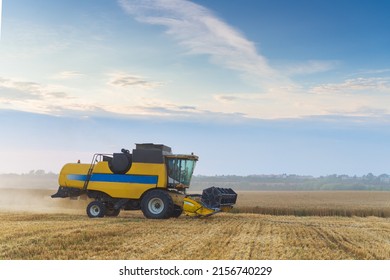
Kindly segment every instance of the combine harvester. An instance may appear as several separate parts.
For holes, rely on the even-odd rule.
[[[131,152],[122,148],[121,153],[107,154],[94,154],[91,164],[72,163],[66,164],[62,169],[59,176],[59,190],[50,197],[55,198],[65,198],[69,197],[75,199],[86,196],[95,200],[88,204],[86,211],[90,218],[109,216],[117,216],[121,210],[141,210],[146,218],[155,219],[165,219],[173,217],[179,217],[183,212],[189,216],[200,217],[209,216],[216,213],[229,211],[236,202],[237,195],[232,189],[212,187],[203,190],[202,195],[194,195],[186,194],[198,157],[194,155],[181,155],[173,154],[170,147],[163,145],[147,143],[148,144],[136,144],[136,148]]]

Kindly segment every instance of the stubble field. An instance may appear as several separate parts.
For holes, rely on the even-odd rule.
[[[239,193],[237,213],[222,213],[203,219],[199,219],[182,216],[178,219],[160,220],[148,220],[138,211],[123,212],[115,218],[89,219],[84,212],[86,201],[52,200],[48,196],[52,191],[42,190],[24,191],[22,196],[17,190],[0,190],[0,259],[145,259],[184,259],[273,259],[277,260],[290,259],[328,259],[332,260],[347,259],[390,259],[390,218],[373,217],[313,215],[300,216],[288,215],[271,215],[243,212],[247,210],[257,210],[262,206],[267,206],[262,199],[268,201],[270,209],[276,209],[280,202],[280,209],[293,209],[296,202],[298,210],[306,201],[308,209],[315,209],[314,205],[321,205],[321,214],[327,204],[330,209],[344,206],[348,208],[359,209],[361,194],[346,194],[340,193],[322,194],[322,204],[316,201],[316,197],[321,200],[320,193],[287,194],[283,193]],[[383,209],[386,213],[390,206],[389,193],[384,192],[379,195],[366,193],[362,209]],[[303,199],[298,203],[300,196],[312,196],[310,201]],[[333,196],[333,204],[328,201]],[[269,201],[273,195],[274,203]]]

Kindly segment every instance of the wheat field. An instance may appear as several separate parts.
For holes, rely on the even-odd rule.
[[[204,219],[196,219],[187,217],[165,220],[146,220],[139,212],[130,212],[114,218],[90,219],[80,214],[42,214],[20,213],[0,213],[2,224],[0,231],[0,259],[59,259],[63,260],[74,259],[147,259],[151,260],[190,259],[237,259],[241,260],[258,259],[288,260],[323,259],[339,260],[344,259],[390,259],[390,220],[376,217],[365,218],[355,217],[308,217],[276,216],[253,214],[220,214]]]
[[[0,259],[22,260],[83,259],[116,260],[120,259],[155,260],[222,260],[226,259],[251,260],[263,259],[280,260],[341,260],[345,259],[374,260],[390,259],[390,218],[370,216],[365,217],[338,215],[275,215],[252,213],[242,213],[246,207],[253,210],[262,205],[267,209],[288,209],[292,214],[294,209],[316,209],[314,205],[320,205],[321,211],[337,208],[369,209],[373,208],[388,211],[387,193],[331,194],[309,193],[305,194],[265,193],[239,193],[236,213],[220,213],[207,218],[194,218],[182,216],[177,219],[161,220],[146,220],[140,211],[126,211],[114,218],[89,219],[85,213],[86,201],[63,199],[54,200],[48,197],[48,190],[32,190],[20,192],[16,190],[0,190]]]
[[[390,191],[275,191],[248,191],[246,192],[240,192],[235,211],[239,213],[252,213],[276,215],[315,216],[345,216],[350,217],[354,216],[365,217],[371,216],[384,217],[390,217]]]

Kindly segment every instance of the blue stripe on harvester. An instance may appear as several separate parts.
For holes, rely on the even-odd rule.
[[[150,184],[157,184],[158,178],[158,176],[150,175],[142,175],[110,174],[92,174],[90,181],[93,182],[106,182],[125,183],[129,183]],[[87,175],[74,174],[71,174],[67,175],[67,180],[85,181],[87,177]]]

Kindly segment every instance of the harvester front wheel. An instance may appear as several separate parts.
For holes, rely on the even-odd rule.
[[[99,218],[104,217],[106,211],[106,207],[105,206],[102,202],[98,201],[94,201],[90,203],[89,203],[86,210],[87,212],[88,217],[93,218]]]
[[[177,218],[182,214],[183,210],[183,208],[177,205],[174,205],[174,209],[171,215],[171,217],[176,218]]]
[[[141,209],[143,213],[146,218],[155,219],[165,219],[170,218],[172,214],[174,209],[174,204],[172,199],[170,195],[166,191],[160,190],[152,190],[146,194],[143,198],[141,202]]]

